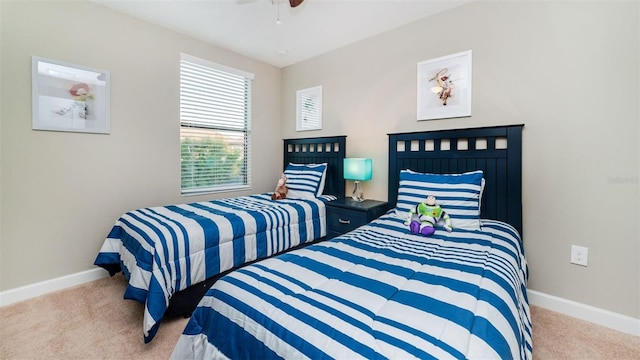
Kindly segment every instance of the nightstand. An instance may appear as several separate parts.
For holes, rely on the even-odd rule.
[[[326,203],[327,219],[327,240],[345,233],[366,224],[384,214],[388,209],[388,202],[372,200],[365,200],[361,202],[354,201],[350,198],[343,198],[332,201]]]

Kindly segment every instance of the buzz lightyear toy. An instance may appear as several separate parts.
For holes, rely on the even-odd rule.
[[[421,234],[425,236],[431,236],[435,231],[435,226],[441,219],[445,222],[444,227],[446,231],[450,232],[452,231],[451,220],[449,216],[440,206],[436,204],[436,198],[432,195],[428,195],[425,202],[419,203],[409,211],[409,215],[404,224],[409,225],[410,231],[414,234]]]

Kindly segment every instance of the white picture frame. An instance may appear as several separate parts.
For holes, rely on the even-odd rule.
[[[317,86],[297,91],[296,94],[296,131],[322,130],[322,85]]]
[[[60,61],[33,56],[32,61],[32,130],[96,133],[110,134],[110,75],[108,71],[67,63]]]
[[[472,92],[472,50],[462,52],[417,63],[417,121],[449,118],[467,117],[471,115]]]

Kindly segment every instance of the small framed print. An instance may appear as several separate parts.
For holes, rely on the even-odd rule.
[[[37,130],[64,131],[73,132],[99,133],[110,134],[109,102],[110,92],[109,86],[110,74],[106,71],[33,56],[32,61],[32,129]]]
[[[296,91],[296,131],[318,130],[322,130],[322,85]]]
[[[471,116],[472,74],[472,51],[466,51],[417,63],[417,121]]]

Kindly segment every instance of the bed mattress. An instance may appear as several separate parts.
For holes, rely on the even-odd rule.
[[[172,355],[172,359],[237,358],[403,358],[438,359],[451,358],[488,359],[509,358],[532,359],[531,323],[526,290],[528,271],[521,240],[514,228],[499,221],[481,220],[481,230],[455,230],[451,233],[438,229],[431,238],[410,234],[403,220],[391,212],[373,222],[340,237],[267,259],[228,274],[215,283],[202,300],[186,327]]]
[[[111,275],[123,270],[129,282],[124,297],[142,302],[145,306],[143,329],[145,342],[151,341],[174,293],[227,270],[257,259],[262,259],[295,246],[321,238],[326,235],[325,202],[332,198],[324,196],[316,199],[289,199],[272,201],[268,193],[202,202],[140,209],[127,212],[118,219],[104,242],[94,264],[109,270]]]

